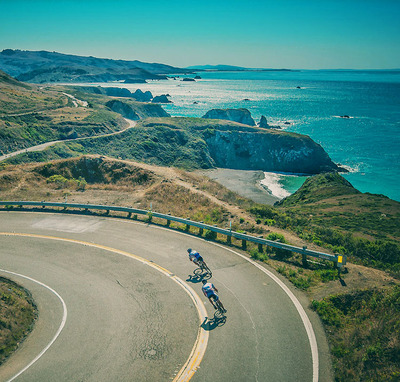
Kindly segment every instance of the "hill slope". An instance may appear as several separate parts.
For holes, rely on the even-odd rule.
[[[160,105],[137,102],[133,100],[125,100],[120,102],[120,108],[108,107],[110,101],[115,103],[117,100],[108,96],[85,93],[76,88],[58,87],[41,87],[37,85],[23,83],[0,71],[0,155],[15,151],[46,142],[62,139],[71,139],[105,134],[120,131],[129,124],[122,117],[134,119],[145,118],[149,116],[168,116]]]
[[[101,82],[125,80],[132,82],[143,82],[147,79],[159,79],[166,78],[164,75],[190,72],[189,70],[156,63],[147,63],[135,60],[135,61],[116,60],[64,54],[55,52],[39,51],[23,51],[19,50],[5,49],[0,54],[0,69],[20,80],[36,83],[55,82]]]
[[[63,147],[56,146],[47,150],[42,154],[31,154],[30,159],[45,161],[60,158],[57,153],[62,153],[61,157],[76,156],[84,154],[100,154],[125,159],[131,159],[159,165],[180,167],[188,169],[211,168],[215,166],[236,169],[314,173],[338,169],[324,150],[307,136],[281,131],[267,130],[249,126],[230,121],[193,118],[173,117],[175,118],[148,118],[139,122],[134,128],[117,136],[86,140],[78,143],[69,143]],[[17,158],[11,162],[16,163],[22,158]]]
[[[400,203],[381,195],[362,193],[357,190],[338,173],[320,174],[309,178],[297,192],[277,203],[276,207],[294,219],[290,221],[291,228],[302,237],[319,245],[323,245],[333,251],[350,255],[352,261],[361,261],[365,264],[392,270],[393,274],[400,276]]]

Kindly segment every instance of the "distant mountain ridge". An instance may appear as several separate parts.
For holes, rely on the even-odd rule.
[[[19,80],[36,83],[53,82],[104,82],[113,81],[144,82],[148,79],[165,79],[166,75],[191,73],[190,70],[157,63],[147,63],[136,60],[132,61],[119,60],[64,54],[56,52],[40,51],[27,51],[7,49],[0,52],[0,69]]]

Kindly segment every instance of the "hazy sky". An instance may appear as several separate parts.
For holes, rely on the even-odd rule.
[[[199,64],[226,64],[250,67],[279,68],[384,68],[400,68],[400,0],[249,0],[245,1],[231,0],[196,1],[190,0],[165,1],[157,0],[67,0],[0,0],[0,50],[7,48],[27,50],[47,50],[65,53],[108,58],[159,62],[182,67]]]

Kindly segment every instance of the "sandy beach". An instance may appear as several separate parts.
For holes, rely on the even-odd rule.
[[[232,169],[218,168],[216,169],[196,171],[221,184],[230,190],[235,192],[242,196],[252,200],[258,203],[272,205],[280,199],[272,195],[264,188],[260,185],[260,181],[264,178],[264,173],[260,171],[234,170]]]

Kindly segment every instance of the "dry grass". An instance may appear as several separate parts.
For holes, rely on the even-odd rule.
[[[33,327],[34,321],[37,315],[37,309],[31,297],[27,291],[13,282],[4,278],[0,277],[0,364],[17,348],[19,343],[23,340]]]

